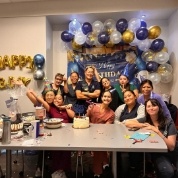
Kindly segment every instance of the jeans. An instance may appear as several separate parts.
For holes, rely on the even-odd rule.
[[[174,169],[171,162],[167,156],[161,155],[159,156],[155,159],[155,165],[157,170],[158,176],[158,178],[172,178],[174,175]]]

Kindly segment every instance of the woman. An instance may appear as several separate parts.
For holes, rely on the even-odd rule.
[[[56,95],[54,99],[53,104],[49,105],[46,101],[41,98],[39,98],[39,100],[43,105],[43,106],[46,110],[50,114],[51,118],[62,118],[64,123],[67,123],[72,122],[72,118],[73,119],[75,114],[73,110],[71,109],[72,105],[71,104],[67,105],[63,105],[63,99],[62,95]]]
[[[46,88],[50,88],[54,90],[55,95],[60,94],[63,96],[64,94],[64,86],[61,85],[63,82],[64,79],[65,81],[64,74],[58,73],[55,75],[55,78],[54,83],[50,83],[46,84],[44,90],[42,91],[42,95],[44,95],[44,93],[46,89]]]
[[[27,96],[31,101],[34,105],[35,106],[42,106],[43,103],[40,101],[47,101],[45,102],[49,104],[47,105],[52,105],[55,97],[55,94],[53,90],[51,89],[47,89],[46,87],[46,89],[43,93],[43,97],[38,95],[33,91],[35,90],[29,89],[28,90],[26,94]],[[49,113],[47,111],[47,117],[50,117]]]
[[[104,91],[101,97],[102,103],[100,104],[93,104],[89,105],[86,116],[89,116],[91,123],[102,124],[112,124],[114,120],[114,112],[109,108],[109,104],[110,104],[112,100],[112,96],[110,92],[108,91]],[[109,170],[108,157],[107,152],[101,151],[97,151],[99,152],[94,152],[93,163],[93,168],[94,176],[95,178],[100,177],[100,176],[103,172],[103,177],[108,177],[112,178],[112,175],[110,171]],[[104,172],[103,170],[104,168]]]
[[[122,102],[119,97],[118,93],[114,87],[110,85],[112,84],[111,83],[109,79],[105,77],[104,77],[100,80],[101,86],[101,93],[98,99],[99,104],[101,101],[101,96],[104,91],[110,91],[112,95],[112,100],[109,106],[114,112],[116,109]]]
[[[40,96],[39,100],[43,105],[43,106],[53,119],[54,118],[59,118],[63,119],[63,123],[67,123],[72,122],[72,120],[75,114],[73,110],[71,108],[72,105],[63,105],[63,99],[62,95],[56,95],[54,99],[53,104],[50,105],[44,100]],[[63,171],[68,172],[70,171],[70,167],[71,155],[70,151],[52,151],[52,157],[53,161],[52,162],[52,171],[57,171],[58,169],[61,173]]]
[[[76,103],[77,99],[76,94],[75,92],[77,83],[79,79],[79,74],[76,72],[72,72],[70,75],[71,84],[67,84],[67,80],[64,81],[64,91],[66,95],[64,104],[65,103],[66,104],[70,104],[74,105]]]
[[[129,84],[129,79],[126,75],[122,74],[120,75],[118,81],[119,79],[119,84],[117,84],[114,86],[118,93],[121,101],[122,101],[122,105],[124,102],[124,98],[123,94],[126,90],[130,90],[134,92],[136,97],[138,97],[138,89],[136,88],[137,87],[131,84]]]
[[[165,103],[162,99],[160,95],[153,92],[153,85],[151,81],[147,79],[143,81],[142,81],[140,85],[140,91],[142,94],[142,95],[138,97],[137,101],[139,102],[137,103],[141,103],[144,104],[145,102],[146,101],[151,98],[152,100],[153,98],[158,100],[162,107],[163,108],[164,116],[170,119],[171,119],[171,116],[169,111]]]
[[[117,108],[115,112],[115,123],[122,122],[128,126],[129,128],[129,123],[130,123],[132,127],[132,121],[141,122],[145,122],[145,106],[137,102],[137,98],[134,92],[130,90],[124,92],[124,100],[125,104],[122,105]]]
[[[136,125],[140,124],[143,122],[145,122],[145,109],[144,105],[140,104],[137,102],[137,98],[134,92],[130,90],[124,92],[124,100],[125,104],[122,105],[117,108],[115,112],[115,123],[119,123],[121,122],[126,125],[126,126],[131,128],[135,126]],[[124,160],[122,159],[123,157],[123,153],[118,153],[117,155],[118,165],[121,165],[120,169],[122,174],[128,174],[128,177],[131,178],[137,178],[139,174],[140,170],[140,164],[138,164],[142,161],[143,155],[140,153],[128,153],[129,157],[129,171],[126,173],[123,171],[124,167],[122,167]],[[121,159],[121,163],[119,162]]]
[[[168,153],[159,153],[151,154],[152,157],[156,167],[157,168],[158,178],[173,178],[174,174],[174,170],[173,165],[176,166],[177,170],[178,170],[178,161],[177,163],[178,158],[175,151],[174,150],[176,145],[176,141],[177,131],[173,122],[173,120],[164,116],[163,109],[161,105],[157,99],[148,99],[145,104],[146,120],[145,129],[151,130],[158,134],[164,141],[169,151]]]

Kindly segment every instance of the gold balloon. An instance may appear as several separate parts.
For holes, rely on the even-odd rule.
[[[6,86],[5,79],[4,78],[0,78],[0,89],[4,89]]]
[[[20,55],[19,58],[19,66],[21,70],[22,68],[23,67],[26,65],[26,59],[24,55]]]
[[[165,46],[161,51],[163,52],[167,52],[168,54],[168,50]]]
[[[25,86],[27,86],[31,81],[31,79],[29,78],[22,77],[22,81]]]
[[[72,50],[68,50],[70,51],[67,51],[67,57],[68,61],[74,61],[74,52]]]
[[[32,69],[30,70],[34,69],[34,62],[31,56],[29,56],[26,58],[26,62],[30,64],[25,68]]]
[[[123,34],[122,38],[123,42],[128,43],[130,43],[134,40],[135,36],[133,32],[129,30],[126,30]]]
[[[4,62],[1,56],[0,57],[0,70],[6,69],[5,68]]]
[[[106,47],[111,48],[115,45],[110,41],[106,44]]]
[[[158,37],[161,33],[161,28],[158,26],[151,26],[148,31],[148,38],[150,39],[154,39]]]
[[[82,47],[82,45],[77,44],[73,39],[72,44],[72,48],[78,50],[76,49],[81,49]]]
[[[8,86],[9,88],[13,88],[14,86],[14,77],[13,76],[9,76],[8,79]]]
[[[4,65],[9,67],[11,70],[13,68],[13,64],[11,59],[10,59],[8,55],[5,55],[3,59],[4,63]]]
[[[17,55],[11,55],[12,65],[12,69],[15,69],[15,66],[19,64],[19,59]]]

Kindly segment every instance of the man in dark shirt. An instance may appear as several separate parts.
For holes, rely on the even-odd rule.
[[[89,66],[85,68],[85,79],[83,81],[79,81],[77,84],[76,89],[77,102],[75,106],[74,105],[74,109],[77,115],[82,115],[86,114],[86,111],[89,104],[88,103],[92,102],[96,102],[98,97],[99,97],[100,93],[100,86],[98,82],[93,80],[94,72],[94,70],[92,66]]]

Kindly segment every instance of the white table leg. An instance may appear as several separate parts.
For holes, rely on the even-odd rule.
[[[117,178],[117,152],[114,151],[112,154],[112,167],[114,178]]]

